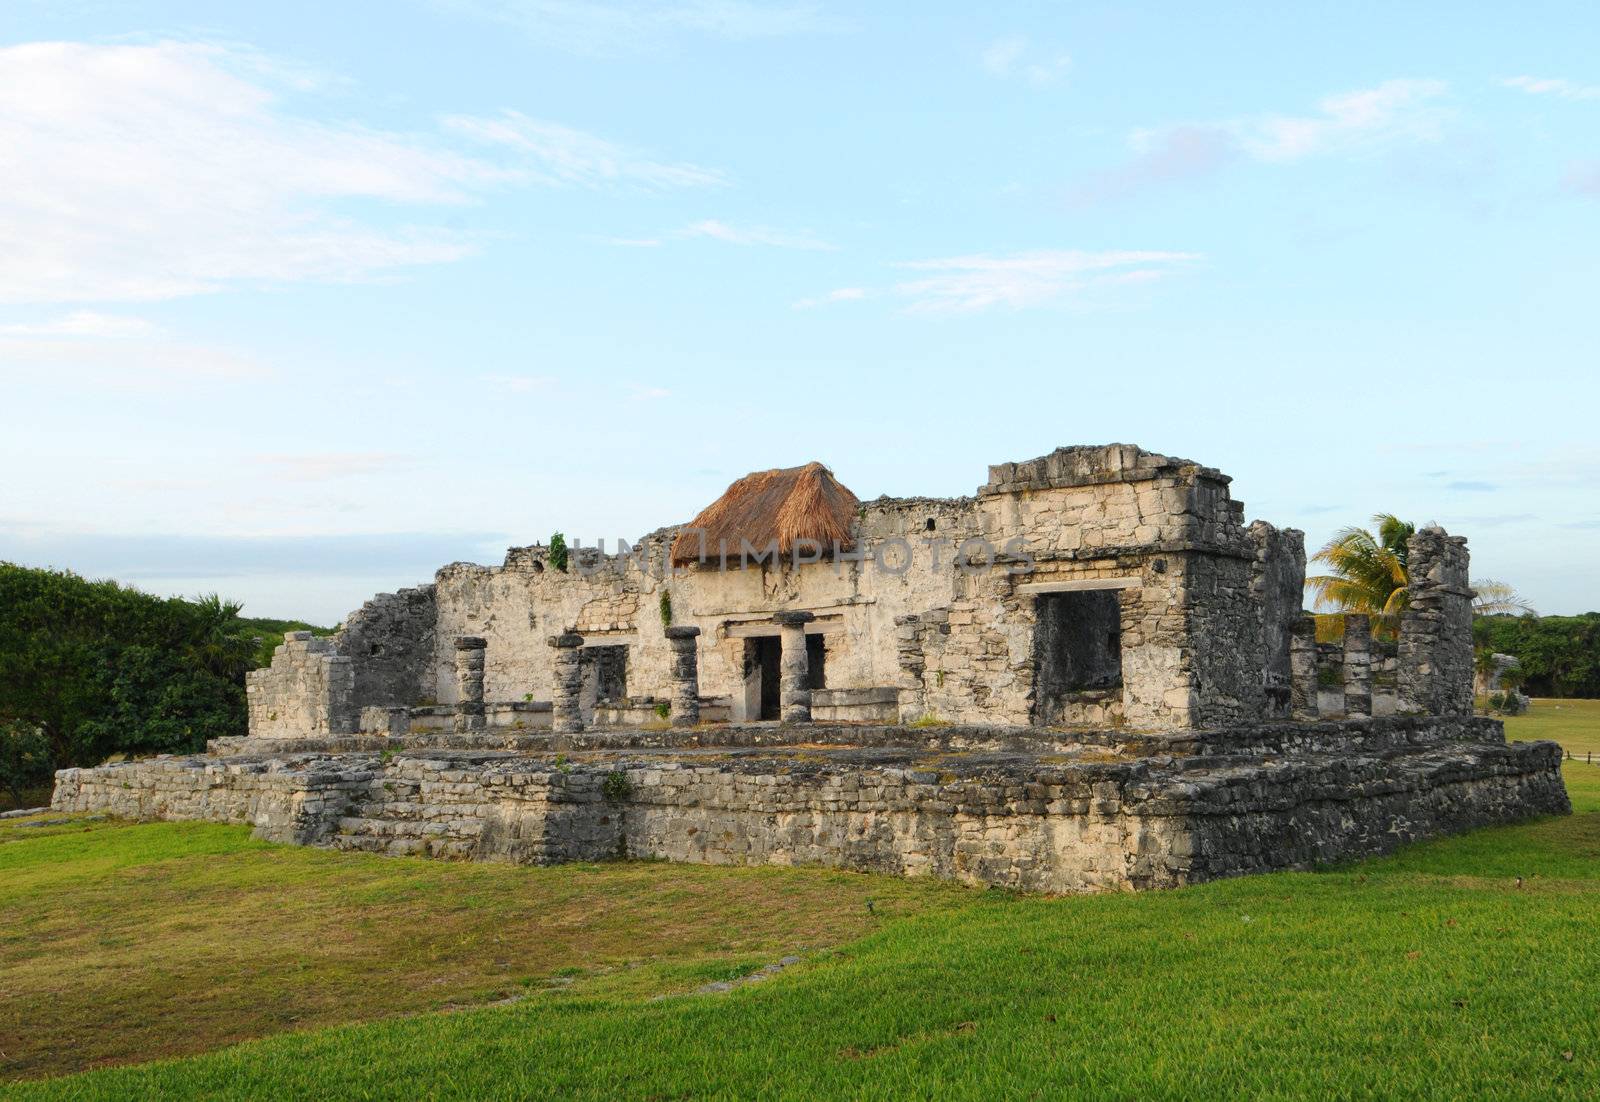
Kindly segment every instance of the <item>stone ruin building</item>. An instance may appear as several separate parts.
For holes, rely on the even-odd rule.
[[[1554,743],[1507,744],[1499,721],[1475,717],[1467,543],[1431,526],[1410,541],[1411,599],[1397,626],[1388,687],[1375,687],[1374,625],[1351,614],[1336,652],[1319,651],[1313,618],[1302,608],[1306,561],[1302,532],[1250,522],[1220,471],[1125,445],[1061,448],[1039,459],[996,465],[973,497],[858,499],[818,463],[741,478],[693,521],[616,547],[513,547],[499,567],[451,563],[428,585],[374,597],[329,638],[290,632],[269,667],[249,675],[249,737],[215,740],[206,753],[59,772],[57,809],[251,823],[266,838],[376,852],[543,863],[625,856],[736,864],[805,862],[1049,891],[1161,887],[1376,853],[1430,835],[1569,809]]]

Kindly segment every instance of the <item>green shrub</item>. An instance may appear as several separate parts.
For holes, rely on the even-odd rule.
[[[659,613],[663,627],[671,627],[673,620],[673,610],[670,592],[663,588],[659,600]]]
[[[563,572],[567,571],[569,563],[569,551],[563,533],[557,531],[550,538],[547,560],[550,566],[559,571]]]
[[[631,798],[633,791],[631,782],[626,773],[618,771],[608,774],[602,782],[602,794],[607,803],[614,805],[622,804]]]

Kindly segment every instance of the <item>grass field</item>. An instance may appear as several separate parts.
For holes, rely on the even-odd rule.
[[[1558,742],[1576,758],[1592,754],[1596,763],[1600,763],[1600,700],[1536,698],[1527,714],[1506,719],[1507,738],[1526,741],[1548,739]]]
[[[242,1097],[264,1098],[1117,1097],[1594,1097],[1600,1076],[1600,767],[1566,767],[1577,814],[1413,846],[1393,856],[1337,869],[1246,878],[1174,892],[1050,899],[812,870],[736,870],[638,863],[535,869],[363,857],[253,843],[242,829],[190,824],[0,827],[0,1057],[10,1078],[209,1049],[251,1036],[276,1035],[177,1059],[12,1085],[17,1098]],[[721,994],[688,993],[792,953],[805,959],[774,978]]]

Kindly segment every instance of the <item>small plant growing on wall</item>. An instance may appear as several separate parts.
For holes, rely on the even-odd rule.
[[[563,533],[557,531],[550,538],[547,560],[554,569],[564,572],[568,569],[569,554],[568,549]]]
[[[632,785],[626,773],[618,771],[608,774],[602,782],[602,794],[607,803],[614,805],[622,804],[632,797]]]
[[[660,702],[655,707],[655,713],[659,718],[664,720],[669,718],[670,714],[670,703],[666,702]]]
[[[673,612],[670,592],[663,587],[659,600],[659,614],[664,627],[671,627],[673,620]]]

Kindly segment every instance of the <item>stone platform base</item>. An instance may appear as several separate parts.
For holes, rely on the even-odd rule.
[[[264,839],[353,850],[540,864],[628,857],[745,865],[809,863],[1051,892],[1173,887],[1241,873],[1296,868],[1385,852],[1411,840],[1570,810],[1554,742],[1506,744],[1497,720],[1439,717],[1262,726],[1164,736],[973,727],[715,726],[688,731],[372,738],[237,740],[214,756],[161,758],[58,773],[52,808],[144,819],[190,819],[252,824]]]

